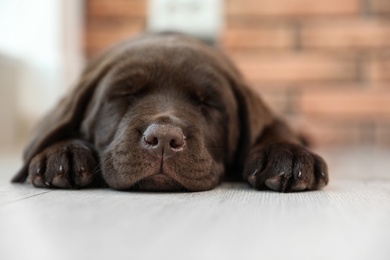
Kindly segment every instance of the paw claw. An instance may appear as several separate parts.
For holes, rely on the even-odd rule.
[[[52,183],[55,187],[64,188],[70,188],[70,186],[69,182],[65,179],[64,178],[64,177],[60,175],[53,177]]]
[[[254,187],[256,187],[256,177],[254,175],[250,175],[252,176],[249,176],[247,180],[248,180],[249,184],[253,186]]]
[[[305,182],[301,181],[300,181],[296,183],[291,187],[291,190],[296,191],[302,191],[306,189],[307,188],[307,184]]]
[[[326,181],[322,179],[320,179],[317,186],[318,189],[321,189],[327,185]]]
[[[282,180],[281,175],[282,175],[285,173],[283,172],[279,175],[266,180],[265,183],[265,185],[269,188],[273,190],[279,191],[282,185]]]

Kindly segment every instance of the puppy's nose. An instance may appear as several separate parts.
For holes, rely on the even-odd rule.
[[[143,135],[142,143],[145,148],[154,154],[158,156],[172,156],[176,152],[182,151],[184,147],[185,143],[185,137],[181,128],[170,125],[152,124],[148,126]]]

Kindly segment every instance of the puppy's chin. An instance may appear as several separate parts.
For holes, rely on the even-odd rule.
[[[131,190],[144,191],[170,192],[180,191],[184,191],[186,190],[181,184],[170,177],[164,174],[159,173],[145,178],[138,181],[135,185],[131,187]]]
[[[148,191],[203,191],[212,189],[220,183],[224,171],[224,167],[223,163],[216,163],[206,152],[201,156],[189,156],[173,160],[164,160],[164,164],[152,156],[148,153],[142,153],[143,150],[125,149],[127,147],[115,147],[114,145],[113,149],[107,150],[102,156],[102,172],[103,178],[108,186],[114,189],[127,191],[131,190]]]

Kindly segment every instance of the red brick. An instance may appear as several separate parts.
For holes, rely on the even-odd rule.
[[[239,68],[249,81],[253,83],[287,83],[291,84],[300,83],[306,83],[342,81],[347,81],[357,79],[357,72],[355,59],[349,56],[343,57],[312,53],[285,53],[263,54],[249,53],[251,54],[232,54],[231,56]]]
[[[375,20],[344,20],[340,21],[330,21],[313,23],[303,26],[302,31],[302,46],[310,48],[348,48],[359,49],[382,48],[390,47],[390,22],[387,22]]]
[[[302,132],[309,140],[312,146],[317,147],[324,147],[344,145],[357,145],[362,143],[363,141],[362,131],[358,122],[353,122],[345,123],[340,121],[334,120],[330,120],[320,119],[313,117],[306,117],[304,121],[300,127]]]
[[[331,91],[327,90],[317,91],[305,91],[301,93],[300,111],[307,115],[313,115],[330,118],[345,118],[346,120],[355,119],[368,120],[366,119],[375,120],[385,120],[390,118],[390,92],[385,89],[357,89],[355,90],[335,90]]]
[[[386,124],[380,124],[376,126],[375,133],[375,139],[376,143],[374,143],[378,146],[386,147],[390,147],[390,119],[389,122]]]
[[[290,86],[292,88],[299,89],[303,91],[301,92],[308,91],[312,91],[316,90],[323,91],[344,91],[348,92],[349,91],[353,91],[361,89],[375,89],[387,91],[385,90],[388,89],[388,84],[387,84],[380,82],[375,82],[365,81],[363,82],[338,82],[314,84],[302,84]],[[279,86],[274,86],[275,88]]]
[[[371,59],[366,67],[367,67],[368,72],[367,72],[369,79],[373,80],[374,81],[390,81],[390,55],[388,54],[383,54],[383,57],[379,57]]]
[[[116,23],[110,24],[106,24],[92,23],[88,26],[87,31],[85,35],[86,51],[88,52],[88,56],[94,55],[99,52],[116,43],[127,38],[132,37],[140,33],[144,30],[144,22],[139,20],[133,21],[124,21]]]
[[[231,49],[259,49],[264,48],[269,49],[292,48],[294,44],[294,32],[289,28],[285,26],[260,26],[255,28],[228,28],[225,32],[222,37],[222,43],[226,48]]]
[[[88,0],[86,8],[89,16],[96,17],[146,17],[146,7],[147,1],[143,0]]]
[[[288,91],[285,89],[280,89],[260,88],[256,86],[252,85],[252,89],[254,89],[273,112],[279,115],[285,114],[288,109],[289,101]]]
[[[286,17],[307,16],[332,15],[350,15],[359,14],[360,10],[360,0],[322,0],[324,1],[318,0],[228,0],[226,6],[226,11],[228,15],[237,16],[282,16]]]
[[[390,1],[388,0],[369,0],[369,5],[371,13],[378,14],[390,14]]]

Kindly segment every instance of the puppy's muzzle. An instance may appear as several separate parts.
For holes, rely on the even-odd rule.
[[[143,134],[142,138],[141,143],[144,149],[148,150],[151,154],[159,158],[171,158],[184,150],[186,146],[186,138],[181,128],[172,125],[166,124],[150,124],[147,128]]]

